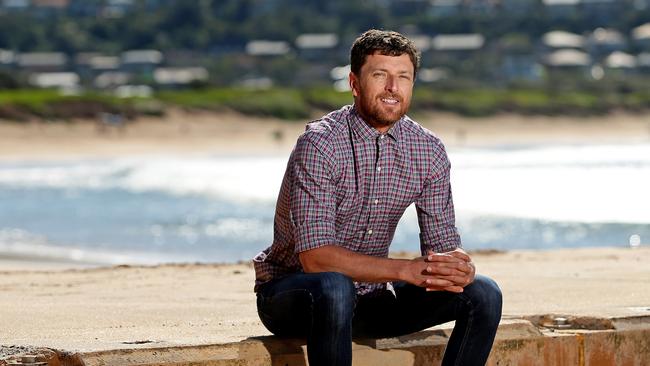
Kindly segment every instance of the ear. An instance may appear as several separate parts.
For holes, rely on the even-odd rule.
[[[359,94],[358,85],[359,81],[356,75],[352,72],[350,72],[349,75],[349,85],[352,91],[352,93],[354,97],[358,97],[360,93]]]

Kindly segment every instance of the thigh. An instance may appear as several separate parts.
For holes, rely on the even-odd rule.
[[[324,272],[322,273],[296,273],[271,281],[260,286],[257,295],[257,305],[259,317],[268,330],[276,335],[287,336],[307,336],[314,320],[314,313],[325,298],[334,297],[333,301],[337,303],[349,303],[354,301],[354,285],[349,278],[341,274],[333,272]],[[352,307],[348,311],[352,313]]]
[[[355,310],[354,327],[354,336],[381,337],[394,337],[412,333],[440,324],[456,319],[455,318],[457,304],[463,300],[456,294],[444,291],[427,291],[423,288],[405,283],[395,283],[395,295],[387,291],[377,297],[360,299]]]
[[[354,322],[356,336],[393,337],[408,334],[463,317],[468,311],[472,311],[484,321],[498,324],[501,314],[501,292],[494,281],[484,276],[476,275],[474,282],[466,287],[462,293],[453,293],[445,291],[427,291],[423,288],[403,282],[395,283],[395,296],[387,291],[383,295],[373,299],[360,299],[357,305]]]

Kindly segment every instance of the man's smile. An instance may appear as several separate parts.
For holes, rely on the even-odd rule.
[[[400,103],[399,99],[398,98],[390,97],[383,97],[379,99],[384,103],[390,105],[396,105]]]

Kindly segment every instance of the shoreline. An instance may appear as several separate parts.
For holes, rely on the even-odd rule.
[[[0,161],[73,159],[78,158],[104,158],[156,154],[171,154],[190,155],[195,154],[244,155],[267,154],[288,155],[308,121],[287,121],[271,118],[246,116],[231,112],[186,111],[171,108],[165,117],[142,117],[121,127],[107,127],[101,130],[95,120],[78,120],[70,122],[28,122],[24,123],[0,121]],[[438,135],[449,149],[462,148],[538,145],[547,144],[621,144],[650,142],[650,114],[644,115],[617,113],[607,116],[585,117],[551,117],[508,115],[501,115],[482,118],[469,118],[447,113],[426,113],[414,116],[415,120]]]
[[[165,267],[200,267],[204,266],[211,267],[252,266],[252,260],[241,260],[226,262],[177,261],[144,263],[130,262],[121,263],[97,262],[82,259],[78,260],[70,258],[0,251],[0,273],[23,272],[35,272],[54,273],[63,271],[90,270],[109,270],[123,268],[139,268],[143,269]],[[523,254],[536,255],[552,255],[563,252],[570,253],[586,253],[590,256],[613,251],[619,251],[632,253],[637,250],[641,252],[650,250],[650,245],[643,244],[637,247],[621,246],[593,246],[583,247],[520,249],[491,249],[487,248],[466,250],[474,258],[492,258],[502,256],[514,256],[518,257]],[[389,252],[389,258],[400,259],[411,259],[421,255],[416,252],[398,250]]]

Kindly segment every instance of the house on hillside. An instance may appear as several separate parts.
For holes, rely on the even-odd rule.
[[[642,52],[636,56],[636,62],[638,71],[645,74],[650,74],[650,52]]]
[[[332,59],[336,57],[335,50],[339,44],[339,39],[337,35],[333,33],[312,33],[310,34],[302,34],[297,37],[294,44],[297,51],[298,56],[303,59],[312,62],[323,61],[328,59]]]
[[[599,60],[612,53],[618,51],[625,51],[627,48],[627,39],[622,33],[614,29],[597,28],[587,37],[586,48],[591,55],[598,60]]]
[[[43,72],[41,73],[33,73],[28,76],[29,84],[38,88],[53,88],[58,89],[64,93],[75,94],[79,92],[79,88],[80,78],[75,72]]]
[[[245,51],[247,55],[252,56],[264,57],[269,56],[284,56],[290,52],[290,47],[288,42],[282,41],[260,40],[251,40],[246,44]]]
[[[15,66],[15,53],[12,51],[8,50],[0,49],[0,70],[9,70],[14,68]]]
[[[421,59],[422,67],[426,67],[431,66],[432,58],[432,53],[433,49],[432,44],[432,37],[428,36],[429,35],[414,33],[416,34],[407,34],[408,38],[412,41],[421,54]]]
[[[543,74],[543,69],[537,60],[534,45],[527,35],[519,34],[510,34],[502,37],[497,41],[494,47],[499,60],[499,74],[495,75],[495,79],[510,82],[516,81],[537,82],[542,80]]]
[[[550,52],[561,49],[567,49],[584,50],[586,42],[586,38],[581,35],[564,31],[555,30],[546,33],[542,35],[540,44],[541,48],[541,52]]]
[[[95,52],[83,52],[76,55],[74,59],[74,70],[81,78],[83,84],[92,84],[95,77],[104,72],[109,71],[118,71],[121,65],[119,56],[110,56]]]
[[[68,58],[63,52],[35,52],[31,53],[21,53],[16,56],[16,65],[20,71],[31,73],[32,72],[60,72],[65,71],[68,65]]]
[[[306,62],[302,63],[300,68],[296,70],[295,81],[298,85],[305,85],[317,83],[326,83],[329,79],[329,71],[343,59],[346,59],[347,53],[339,48],[339,39],[337,35],[333,33],[313,33],[311,34],[302,34],[297,37],[294,44],[298,57]]]
[[[619,74],[630,74],[635,72],[637,67],[637,58],[633,55],[623,52],[619,51],[615,51],[609,55],[604,59],[603,64],[606,74],[614,75]]]
[[[99,89],[115,89],[121,86],[129,84],[133,78],[132,74],[126,72],[120,71],[106,71],[100,73],[93,79],[92,84],[93,87]]]
[[[143,81],[152,81],[154,71],[164,60],[163,55],[160,51],[145,49],[143,50],[131,50],[123,52],[120,57],[120,70],[132,74],[137,78],[143,79]]]
[[[547,54],[543,57],[542,61],[546,69],[546,74],[552,77],[564,77],[571,76],[592,77],[592,60],[589,54],[583,51],[572,49],[560,49]]]
[[[645,51],[650,51],[650,23],[646,23],[632,29],[631,34],[632,41],[634,46],[639,49]]]
[[[482,68],[481,63],[484,58],[478,56],[484,47],[485,43],[485,39],[483,35],[479,34],[441,34],[432,38],[431,43],[431,54],[422,62],[428,65],[448,69],[460,75],[471,77],[476,75]]]
[[[209,75],[207,69],[200,67],[159,67],[154,72],[154,82],[161,87],[170,88],[175,88],[188,86],[197,83],[204,83],[208,81]]]

